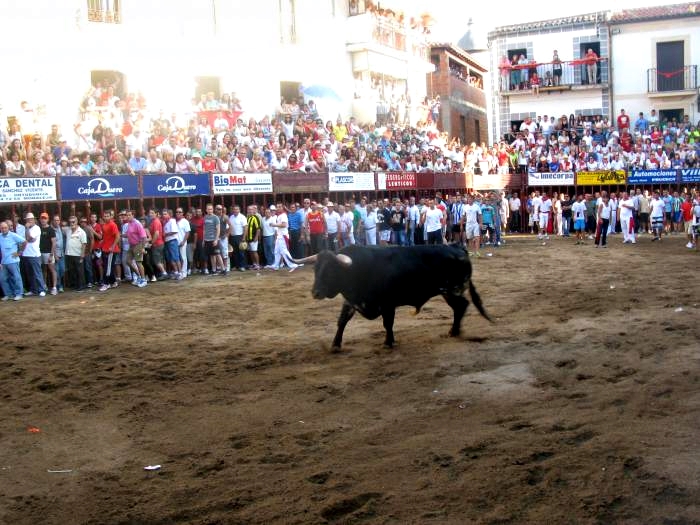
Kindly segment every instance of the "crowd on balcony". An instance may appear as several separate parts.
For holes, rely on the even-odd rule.
[[[579,59],[564,62],[560,59],[557,49],[553,51],[552,59],[548,62],[537,62],[533,56],[528,59],[524,53],[515,53],[510,56],[506,55],[502,56],[499,63],[499,90],[504,91],[515,91],[532,90],[536,92],[542,87],[556,87],[562,85],[574,83],[575,78],[572,67],[581,67],[581,84],[595,85],[599,83],[599,62],[606,60],[600,57],[593,49],[589,48],[583,56]]]
[[[505,135],[499,145],[490,149],[483,146],[467,157],[467,164],[480,161],[491,172],[511,168],[521,173],[534,172],[595,171],[600,170],[643,169],[649,170],[699,167],[698,148],[700,144],[700,123],[692,124],[687,115],[679,122],[674,118],[660,120],[653,108],[648,115],[640,111],[636,117],[629,116],[623,108],[613,123],[603,116],[562,115],[558,118],[542,115],[532,119],[528,118]]]

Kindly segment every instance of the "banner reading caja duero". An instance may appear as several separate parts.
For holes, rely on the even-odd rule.
[[[528,186],[555,186],[574,185],[574,172],[556,172],[554,173],[528,173]]]
[[[64,176],[60,177],[60,196],[63,201],[92,200],[95,199],[126,199],[139,198],[138,177],[129,175],[112,175],[110,176],[95,177],[73,176]]]
[[[52,201],[57,201],[56,185],[56,181],[55,177],[39,177],[35,178],[27,177],[14,178],[4,177],[0,179],[0,203],[10,203]]]
[[[628,184],[651,184],[655,183],[668,184],[673,184],[677,183],[678,177],[678,173],[676,169],[660,170],[642,170],[634,169],[628,174],[627,181]]]
[[[700,183],[700,168],[685,168],[680,170],[680,178],[682,183]]]
[[[414,172],[377,172],[377,190],[411,189],[415,189],[417,184],[416,173]]]
[[[363,173],[351,172],[329,172],[329,191],[371,191],[375,190],[374,173],[372,172]]]
[[[169,174],[165,175],[144,175],[142,178],[142,191],[143,197],[163,197],[182,196],[209,195],[210,191],[208,174]]]
[[[576,181],[577,185],[612,185],[625,184],[626,180],[626,172],[623,170],[596,170],[598,171],[578,172],[576,174]]]
[[[213,194],[237,194],[260,193],[272,193],[272,175],[269,173],[241,173],[237,174],[212,174]]]

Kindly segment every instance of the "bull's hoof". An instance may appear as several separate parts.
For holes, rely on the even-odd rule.
[[[394,346],[394,343],[389,343],[385,342],[382,346],[382,348],[388,350],[392,350]]]
[[[340,353],[341,351],[341,346],[339,345],[332,345],[330,349],[330,352],[333,353]]]
[[[457,337],[459,336],[461,331],[459,330],[455,330],[451,329],[450,331],[449,329],[448,336],[451,337]]]

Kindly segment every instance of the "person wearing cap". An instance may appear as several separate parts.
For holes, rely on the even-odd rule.
[[[41,229],[36,223],[35,216],[31,212],[26,214],[25,219],[25,238],[26,244],[22,253],[22,261],[26,268],[28,291],[25,295],[30,296],[37,295],[43,298],[46,294],[47,290],[41,267],[42,259],[40,248]]]
[[[6,301],[12,298],[16,301],[23,299],[23,286],[20,269],[20,255],[27,244],[26,239],[11,230],[10,222],[2,221],[0,224],[0,285],[4,294],[3,301]]]
[[[324,238],[326,234],[326,221],[321,207],[315,201],[310,204],[311,209],[306,215],[305,224],[305,228],[309,235],[309,242],[312,255],[315,255],[324,249]]]
[[[54,229],[49,223],[49,217],[48,213],[44,212],[40,214],[40,251],[42,262],[42,268],[46,277],[46,283],[50,288],[51,295],[57,295],[57,275],[55,266],[57,251],[57,244],[56,233]]]

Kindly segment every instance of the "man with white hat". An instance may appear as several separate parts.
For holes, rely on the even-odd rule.
[[[37,295],[41,297],[46,297],[47,288],[43,277],[41,265],[42,260],[40,250],[41,228],[36,224],[35,216],[31,212],[26,214],[25,219],[25,233],[26,245],[22,253],[22,260],[27,272],[29,290],[25,295],[30,296]]]
[[[326,205],[326,212],[324,213],[324,217],[326,225],[327,241],[327,249],[333,252],[337,252],[338,244],[340,240],[339,224],[340,220],[339,214],[334,210],[334,202],[328,201]]]

